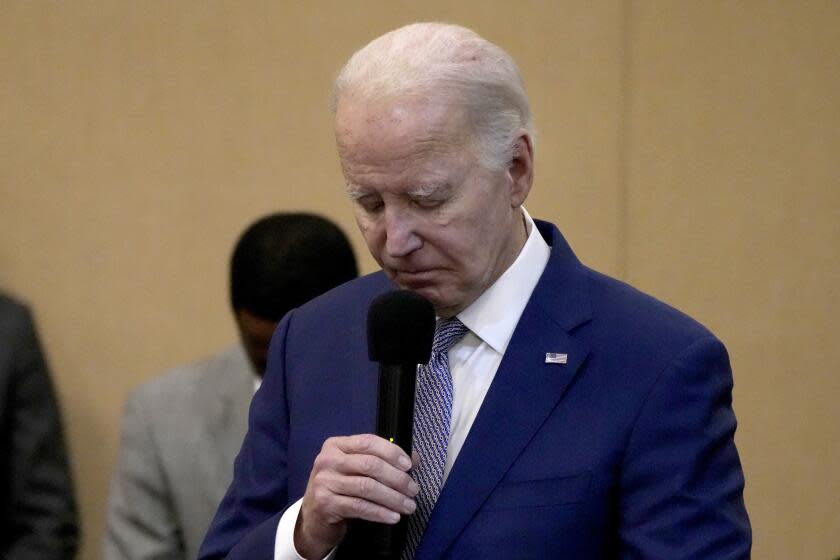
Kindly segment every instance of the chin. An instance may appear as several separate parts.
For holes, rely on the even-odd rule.
[[[447,318],[455,315],[465,308],[462,304],[449,298],[441,297],[438,291],[431,292],[427,292],[422,289],[413,291],[423,296],[431,302],[435,310],[437,316],[443,318]]]
[[[446,301],[440,297],[439,291],[435,286],[427,285],[418,285],[410,283],[398,283],[398,286],[402,289],[410,291],[422,296],[431,302],[436,310],[447,305]]]
[[[392,271],[385,271],[390,279],[401,289],[411,291],[422,296],[431,302],[438,316],[447,317],[454,315],[461,311],[465,307],[461,302],[461,298],[456,297],[452,294],[447,294],[436,280],[428,277],[407,279],[391,272]]]

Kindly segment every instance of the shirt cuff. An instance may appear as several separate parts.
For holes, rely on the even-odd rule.
[[[294,532],[302,501],[302,497],[286,509],[279,521],[275,539],[274,556],[274,560],[305,560],[297,551],[294,545]],[[332,560],[335,556],[336,549],[334,549],[322,560]]]

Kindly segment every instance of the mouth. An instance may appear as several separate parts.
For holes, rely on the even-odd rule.
[[[400,286],[407,289],[419,289],[433,284],[437,275],[437,271],[433,269],[425,270],[414,270],[396,269],[392,271],[392,279]]]

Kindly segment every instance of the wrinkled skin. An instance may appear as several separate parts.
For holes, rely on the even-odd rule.
[[[515,156],[506,168],[496,172],[480,166],[465,112],[442,96],[371,101],[348,99],[339,102],[336,117],[336,138],[344,176],[359,227],[372,255],[391,279],[402,288],[414,291],[430,299],[440,317],[454,316],[469,305],[512,264],[527,239],[521,208],[532,183],[532,144],[524,130],[515,139]],[[399,447],[372,434],[327,439],[315,461],[295,528],[294,546],[304,558],[322,558],[345,537],[348,519],[355,518],[392,524],[414,511],[417,486],[407,473],[413,464]]]

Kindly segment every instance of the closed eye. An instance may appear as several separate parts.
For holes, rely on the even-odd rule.
[[[451,189],[446,185],[431,185],[418,188],[408,196],[413,204],[422,209],[435,209],[441,206],[451,198]]]
[[[380,210],[384,207],[384,203],[380,197],[375,195],[366,195],[354,199],[355,203],[359,205],[365,212],[372,213],[378,212]]]
[[[381,198],[378,194],[368,191],[366,191],[356,185],[348,183],[346,186],[346,193],[352,203],[357,205],[363,209],[366,213],[374,213],[383,207],[383,202]]]
[[[433,198],[421,198],[417,199],[413,199],[413,203],[420,208],[429,210],[437,208],[442,205],[445,201],[445,199]]]

